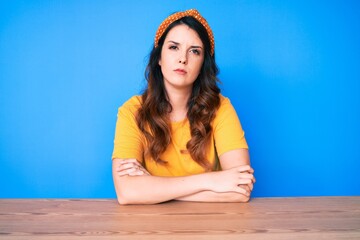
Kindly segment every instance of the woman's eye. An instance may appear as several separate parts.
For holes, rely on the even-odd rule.
[[[196,49],[192,49],[191,52],[197,55],[200,55],[200,51]]]
[[[171,49],[177,49],[177,46],[173,45],[172,45],[168,48]]]

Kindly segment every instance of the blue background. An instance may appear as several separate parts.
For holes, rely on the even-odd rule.
[[[115,197],[111,173],[111,157],[117,109],[128,98],[141,92],[144,86],[143,74],[156,29],[165,17],[176,11],[197,8],[208,21],[215,35],[217,61],[220,71],[222,93],[230,98],[240,117],[250,147],[251,159],[257,178],[253,197],[360,195],[360,43],[360,7],[357,1],[133,1],[0,1],[0,197],[5,198],[92,198]]]

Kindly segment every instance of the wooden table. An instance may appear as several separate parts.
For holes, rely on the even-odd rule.
[[[327,239],[360,239],[360,197],[324,197],[322,198],[256,198],[245,204],[231,203],[208,203],[180,202],[174,201],[156,205],[121,206],[113,199],[10,199],[0,199],[0,239],[107,239],[231,239]]]

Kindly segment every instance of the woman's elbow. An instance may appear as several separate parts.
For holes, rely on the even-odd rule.
[[[232,200],[232,202],[245,203],[249,202],[250,200],[250,196],[248,196],[241,194],[237,193]]]
[[[116,198],[118,199],[117,200],[120,205],[127,205],[134,204],[132,202],[125,198],[121,196]]]
[[[241,200],[242,203],[246,203],[250,201],[250,196],[244,196]]]
[[[120,205],[126,205],[137,204],[141,204],[141,202],[139,198],[140,197],[133,194],[128,191],[123,191],[119,190],[117,194],[117,200]]]
[[[241,201],[244,203],[248,203],[251,199],[251,193],[247,194],[249,195],[243,195],[242,193],[242,197]]]
[[[145,199],[131,199],[122,197],[118,197],[117,200],[120,205],[135,205],[137,204],[148,205],[161,203],[162,202],[153,201],[149,201]]]
[[[132,184],[131,183],[131,177],[127,176],[123,176],[121,177],[116,179],[115,186],[116,193],[117,197],[117,200],[120,205],[141,204],[141,191],[137,190],[137,188]]]
[[[153,200],[150,198],[145,198],[143,194],[139,194],[139,192],[138,192],[130,190],[128,191],[119,191],[119,193],[117,195],[117,200],[120,205],[127,205],[144,204],[148,204],[146,205],[152,204],[156,204],[160,202]]]

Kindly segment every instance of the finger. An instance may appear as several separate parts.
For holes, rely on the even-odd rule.
[[[138,170],[141,171],[142,171],[144,175],[150,175],[150,173],[145,169],[142,168]]]
[[[117,169],[122,170],[135,167],[136,168],[143,168],[142,165],[141,165],[137,162],[130,162],[128,163],[124,163],[118,166]]]
[[[120,177],[124,176],[129,175],[127,172],[123,171],[121,172],[119,172],[116,174]]]
[[[249,184],[247,185],[238,185],[238,187],[240,187],[244,189],[248,192],[251,192],[251,190],[249,186]]]
[[[144,174],[145,175],[151,175],[146,169],[142,168],[140,169]]]
[[[131,176],[139,176],[144,175],[146,174],[142,171],[138,170],[139,171],[136,171],[132,173],[128,174]]]
[[[254,173],[254,169],[249,165],[243,165],[241,166],[240,166],[237,168],[239,172],[246,172],[252,174]]]
[[[241,178],[252,179],[253,181],[254,177],[253,174],[247,173],[240,173],[238,176]]]
[[[128,169],[135,168],[133,167],[137,166],[132,163],[124,163],[126,164],[122,164],[116,167],[116,171],[122,171]]]
[[[136,170],[134,169],[128,169],[120,171],[117,172],[118,176],[124,176],[134,173],[132,172],[136,172]]]
[[[129,164],[135,164],[139,162],[135,159],[125,159],[121,161],[119,161],[117,166],[121,166]]]
[[[140,163],[141,162],[136,161],[132,162],[133,164],[138,166],[142,166],[142,164]]]
[[[234,191],[247,196],[250,196],[250,192],[249,192],[244,188],[240,186],[239,186],[235,188]]]
[[[130,164],[136,164],[139,162],[135,159],[132,159],[128,160],[124,160],[119,162],[119,165]]]
[[[118,169],[117,170],[118,174],[123,176],[124,175],[133,175],[131,176],[140,175],[150,175],[150,173],[145,169],[141,166],[134,165],[134,166],[129,167],[128,165],[127,168],[123,169],[122,168]]]
[[[116,171],[121,171],[133,168],[135,168],[142,171],[144,174],[149,175],[151,174],[135,159],[130,159],[128,160],[124,160],[116,169]]]
[[[146,171],[144,167],[143,167],[141,163],[140,163],[135,159],[131,159],[131,161],[123,163],[123,165],[125,168],[132,167],[139,167],[137,168],[142,169]]]
[[[240,173],[239,178],[244,179],[250,179],[252,183],[256,183],[254,182],[256,181],[253,175],[251,174],[247,174],[243,173],[245,174],[241,174]]]
[[[249,172],[251,173],[255,170],[252,169],[250,165],[243,165],[238,167],[237,166],[237,170],[240,172]]]
[[[137,165],[138,169],[142,171],[148,175],[150,175],[150,173],[141,165]]]
[[[255,173],[254,172],[254,170],[250,165],[250,168],[247,172],[251,174]]]
[[[124,170],[118,173],[119,176],[126,176],[124,175],[135,176],[148,175],[150,175],[141,170],[133,168],[125,170]]]
[[[248,187],[250,191],[250,193],[253,189],[253,184],[251,183],[246,185],[248,186]]]
[[[143,171],[135,169],[130,169],[125,171],[119,172],[119,174],[117,175],[122,176],[126,175],[133,176],[137,176],[146,175],[150,175],[148,174],[147,174]]]
[[[252,183],[252,180],[250,179],[239,179],[237,183],[237,185],[246,185]]]

